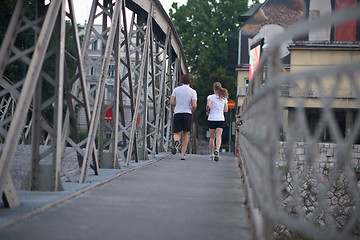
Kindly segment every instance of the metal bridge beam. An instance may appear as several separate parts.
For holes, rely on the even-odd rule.
[[[163,35],[155,35],[164,24],[164,21],[170,21],[166,15],[167,19],[159,13],[164,14],[161,4],[157,1],[151,1],[137,5],[136,1],[120,1],[119,3],[111,1],[93,1],[92,7],[86,30],[83,51],[86,71],[93,70],[96,74],[87,77],[89,84],[94,87],[89,92],[94,93],[96,88],[96,97],[91,99],[94,113],[101,117],[93,121],[90,131],[94,134],[99,129],[99,152],[100,166],[113,167],[119,167],[118,161],[124,160],[127,166],[130,160],[146,159],[148,154],[154,154],[159,151],[166,151],[171,140],[170,131],[171,111],[167,102],[175,83],[180,75],[180,68],[172,64],[182,62],[185,70],[186,64],[183,59],[179,61],[174,61],[173,57],[180,59],[184,55],[179,43],[169,36],[177,36],[172,25],[167,22],[167,28]],[[96,55],[91,47],[100,42],[105,49],[100,54]],[[103,116],[105,112],[113,110],[113,120],[104,120]],[[127,24],[127,13],[129,9],[137,9],[132,15],[131,22]],[[104,131],[111,133],[110,140],[106,142]],[[85,172],[87,168],[84,166],[81,181],[85,181]],[[95,21],[101,19],[101,26],[96,26]],[[112,71],[116,71],[114,77],[108,78]],[[105,99],[110,94],[114,95],[113,99]],[[117,149],[119,141],[122,142],[121,149]],[[85,151],[90,151],[92,146],[88,145]],[[107,26],[108,19],[112,21],[111,26]],[[172,54],[179,51],[180,55]],[[171,45],[172,40],[177,44]],[[158,133],[162,129],[162,136]],[[99,128],[95,125],[100,122]],[[108,51],[109,47],[114,51]]]
[[[76,151],[79,169],[74,173],[61,172],[71,178],[79,173],[81,183],[86,182],[89,166],[99,175],[99,167],[119,168],[122,160],[127,167],[131,160],[138,161],[145,158],[150,154],[167,151],[171,140],[171,129],[172,109],[169,103],[171,92],[176,85],[181,74],[188,71],[181,43],[169,18],[158,0],[137,1],[125,0],[117,1],[111,0],[93,1],[82,49],[76,22],[72,0],[52,0],[46,7],[43,1],[36,1],[37,13],[34,19],[27,18],[27,12],[31,10],[28,6],[28,1],[19,0],[16,7],[0,50],[0,104],[0,138],[4,145],[0,157],[0,191],[5,197],[4,202],[10,206],[15,206],[18,202],[9,172],[14,157],[17,144],[31,143],[31,169],[23,187],[32,190],[44,190],[57,191],[62,189],[60,178],[62,159]],[[23,79],[9,79],[5,76],[6,68],[19,61],[27,68]],[[23,49],[16,48],[15,40],[24,33],[34,37],[34,44]],[[100,41],[103,49],[99,55],[94,55],[90,47]],[[75,48],[74,56],[65,50],[66,41],[73,41]],[[105,120],[104,115],[109,109],[113,109],[113,120]],[[82,129],[89,132],[85,139],[80,139],[79,133]],[[55,72],[51,72],[43,65],[52,65]],[[52,117],[43,114],[45,109],[53,113]],[[106,141],[105,131],[110,133],[110,140]],[[101,19],[100,30],[94,23]],[[109,81],[109,77],[113,71],[115,76]],[[77,67],[75,72],[71,70],[71,66]],[[83,126],[78,122],[81,115]],[[70,25],[66,25],[65,18],[69,20]],[[94,142],[98,136],[98,147]],[[132,15],[130,23],[128,15]],[[50,89],[52,95],[47,94]],[[122,146],[118,146],[122,140]]]
[[[79,37],[77,31],[77,25],[74,17],[72,0],[68,0],[69,12],[65,10],[66,1],[53,1],[46,7],[42,1],[38,1],[36,18],[31,21],[24,15],[28,8],[27,1],[18,1],[16,8],[1,48],[0,55],[4,57],[1,63],[1,76],[2,98],[10,96],[16,99],[16,110],[8,116],[2,115],[5,119],[1,124],[1,128],[7,130],[1,132],[2,138],[5,139],[0,161],[0,193],[2,191],[13,157],[23,129],[27,123],[26,133],[32,127],[31,142],[31,168],[27,180],[23,185],[26,189],[37,190],[51,190],[56,191],[62,189],[60,179],[61,163],[64,155],[64,151],[67,140],[70,144],[77,145],[69,137],[69,122],[70,114],[74,119],[74,107],[72,103],[75,102],[86,110],[88,119],[91,116],[87,101],[87,93],[85,80],[83,72]],[[22,61],[28,68],[25,79],[7,79],[4,75],[6,67],[15,61]],[[34,40],[35,44],[22,52],[13,44],[18,35],[26,31],[33,31]],[[65,51],[65,41],[68,36],[65,31],[65,14],[70,20],[71,26],[68,33],[74,40],[77,57]],[[76,63],[79,71],[70,77],[66,67],[65,57]],[[52,57],[54,57],[55,73],[54,76],[43,68],[44,62]],[[51,121],[44,119],[42,113],[45,108],[53,109],[54,114]],[[41,140],[44,136],[51,136],[50,145],[44,148],[39,145],[46,142]],[[64,93],[69,107],[63,123]],[[46,99],[42,98],[44,87],[48,91],[53,91],[54,95]],[[50,38],[55,39],[55,46],[49,46]],[[28,113],[30,109],[32,118],[28,121]],[[48,161],[46,165],[40,164],[40,161]],[[8,60],[11,53],[14,53],[10,61]],[[80,92],[82,93],[82,98],[78,99]],[[27,58],[32,52],[32,59]],[[2,126],[6,122],[10,126]],[[81,150],[78,146],[77,150]],[[48,122],[53,122],[53,125]]]

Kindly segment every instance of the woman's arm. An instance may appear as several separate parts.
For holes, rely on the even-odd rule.
[[[228,112],[228,106],[227,101],[224,106],[224,112]]]
[[[206,113],[208,116],[210,112],[211,100],[211,99],[207,99],[206,112]]]

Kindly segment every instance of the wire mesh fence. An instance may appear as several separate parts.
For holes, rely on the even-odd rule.
[[[280,73],[279,47],[282,42],[323,26],[360,18],[360,8],[335,13],[312,22],[298,24],[277,38],[269,47],[265,53],[252,80],[240,111],[240,124],[237,137],[239,154],[239,161],[244,177],[251,219],[258,239],[308,238],[323,239],[348,239],[360,237],[360,168],[359,164],[360,114],[360,63],[356,61],[291,73]],[[269,68],[269,77],[267,81],[263,80],[263,70],[266,63]],[[305,90],[313,89],[313,95]],[[285,85],[287,95],[283,93]]]

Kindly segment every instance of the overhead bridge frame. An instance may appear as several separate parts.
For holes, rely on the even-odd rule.
[[[33,20],[27,17],[29,12],[34,11],[29,5],[29,0],[19,0],[17,4],[0,50],[0,95],[1,109],[0,138],[2,142],[0,160],[0,191],[6,206],[13,207],[19,204],[14,185],[10,175],[10,169],[18,144],[26,142],[31,144],[31,168],[23,187],[30,190],[62,191],[61,175],[64,174],[71,178],[79,176],[77,180],[80,184],[86,182],[89,168],[99,175],[99,168],[120,168],[122,160],[127,167],[131,160],[146,160],[148,155],[168,151],[171,140],[171,127],[172,111],[169,100],[173,88],[177,86],[181,75],[188,72],[185,56],[181,42],[170,19],[158,0],[101,0],[93,0],[88,22],[85,31],[84,40],[81,44],[72,0],[52,0],[48,5],[44,5],[44,1],[36,1],[36,16]],[[26,65],[26,73],[23,79],[8,79],[5,72],[16,61]],[[75,151],[79,168],[75,173],[70,174],[62,170],[62,160]],[[34,44],[23,49],[18,48],[14,42],[24,33],[33,35]],[[83,116],[87,135],[84,140],[80,138],[78,121],[79,116]],[[95,41],[101,42],[101,54],[95,56],[90,48]],[[75,53],[67,52],[64,45],[71,42],[75,47]],[[104,115],[109,110],[113,111],[112,120],[105,120]],[[44,66],[51,64],[55,71],[50,73]],[[50,110],[53,116],[45,117],[44,110]],[[109,84],[109,76],[114,72],[113,84]],[[109,140],[104,134],[105,130],[112,133]],[[71,71],[71,66],[76,66],[76,71]],[[105,94],[114,96],[108,100]],[[101,27],[100,32],[96,26],[100,23]],[[119,149],[119,141],[123,144]],[[48,91],[54,93],[49,96]]]

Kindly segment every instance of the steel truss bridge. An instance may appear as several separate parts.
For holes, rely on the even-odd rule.
[[[76,173],[80,184],[85,182],[90,168],[98,175],[100,167],[118,168],[120,158],[126,166],[133,160],[146,159],[148,155],[168,151],[171,135],[171,111],[169,97],[180,76],[188,70],[181,43],[170,20],[158,0],[113,0],[93,1],[83,40],[81,44],[72,0],[53,0],[46,6],[43,1],[34,1],[32,7],[27,0],[19,0],[15,9],[0,51],[0,138],[1,142],[0,173],[0,188],[5,206],[14,207],[20,203],[9,171],[18,144],[31,144],[31,169],[29,173],[27,186],[29,190],[61,191],[62,187],[60,177],[63,159],[70,154],[76,153],[79,167]],[[320,239],[348,239],[360,223],[360,197],[359,184],[352,159],[352,150],[360,131],[360,115],[354,116],[351,130],[343,137],[331,108],[344,81],[353,89],[354,97],[348,101],[359,109],[360,101],[359,62],[335,65],[315,71],[282,74],[279,54],[282,43],[322,27],[360,18],[360,9],[358,7],[337,12],[306,23],[300,23],[277,37],[268,47],[252,79],[240,113],[241,124],[237,136],[240,168],[242,173],[250,222],[256,239],[272,239],[275,232],[289,236],[289,232],[297,232],[306,237]],[[305,106],[306,98],[297,97],[294,122],[287,122],[283,116],[286,103],[279,95],[285,85],[290,91],[299,85],[319,88],[318,98],[322,105],[319,130],[312,132],[306,121]],[[336,154],[332,165],[320,164],[316,144],[324,127],[329,129],[336,144]],[[7,74],[12,65],[19,62],[27,67],[23,79],[11,79]],[[34,35],[34,43],[24,48],[16,47],[16,39],[26,33]],[[85,120],[86,137],[80,136],[77,121],[82,115]],[[336,81],[330,94],[321,90],[329,78]],[[279,130],[284,124],[288,125],[285,142],[279,142]],[[95,55],[92,47],[97,42],[101,43],[101,54]],[[75,47],[75,53],[66,52],[65,45],[71,42]],[[304,153],[302,161],[295,159],[299,145]],[[112,121],[105,121],[104,116],[112,108]],[[266,67],[269,78],[264,83],[262,70]],[[42,66],[54,63],[52,73]],[[112,86],[107,80],[110,74],[114,75]],[[111,132],[110,138],[106,140],[105,131]],[[105,97],[110,93],[114,98]],[[45,114],[48,109],[52,115]],[[70,68],[75,65],[76,71]],[[42,164],[50,160],[50,164]]]
[[[52,0],[47,5],[43,1],[18,0],[1,47],[0,56],[0,112],[0,139],[1,143],[0,174],[0,188],[5,205],[12,207],[20,204],[9,172],[18,144],[31,144],[31,168],[27,180],[27,189],[32,190],[58,191],[62,189],[60,178],[63,160],[68,154],[76,152],[79,168],[78,172],[80,185],[86,181],[89,169],[98,174],[100,167],[119,168],[119,161],[123,161],[127,167],[131,160],[145,160],[149,154],[155,155],[160,152],[167,152],[171,138],[171,120],[172,112],[169,101],[172,90],[178,83],[179,77],[188,71],[182,45],[171,21],[158,0],[100,0],[93,1],[82,44],[75,16],[73,0]],[[13,63],[20,63],[26,68],[23,79],[12,79],[7,76]],[[16,40],[24,35],[33,37],[33,43],[21,48],[16,45]],[[81,138],[77,122],[81,115],[84,119],[86,136]],[[92,46],[95,42],[99,43],[100,54],[94,55]],[[104,115],[108,110],[112,110],[112,121],[105,120]],[[72,54],[64,47],[71,43],[75,50]],[[113,73],[113,84],[109,86],[107,78]],[[111,133],[110,137],[103,134],[105,130]],[[112,96],[110,100],[105,97],[106,92]],[[89,77],[94,85],[88,85]],[[52,114],[43,114],[46,109]],[[42,164],[47,160],[51,164]],[[50,70],[44,65],[51,65]]]

